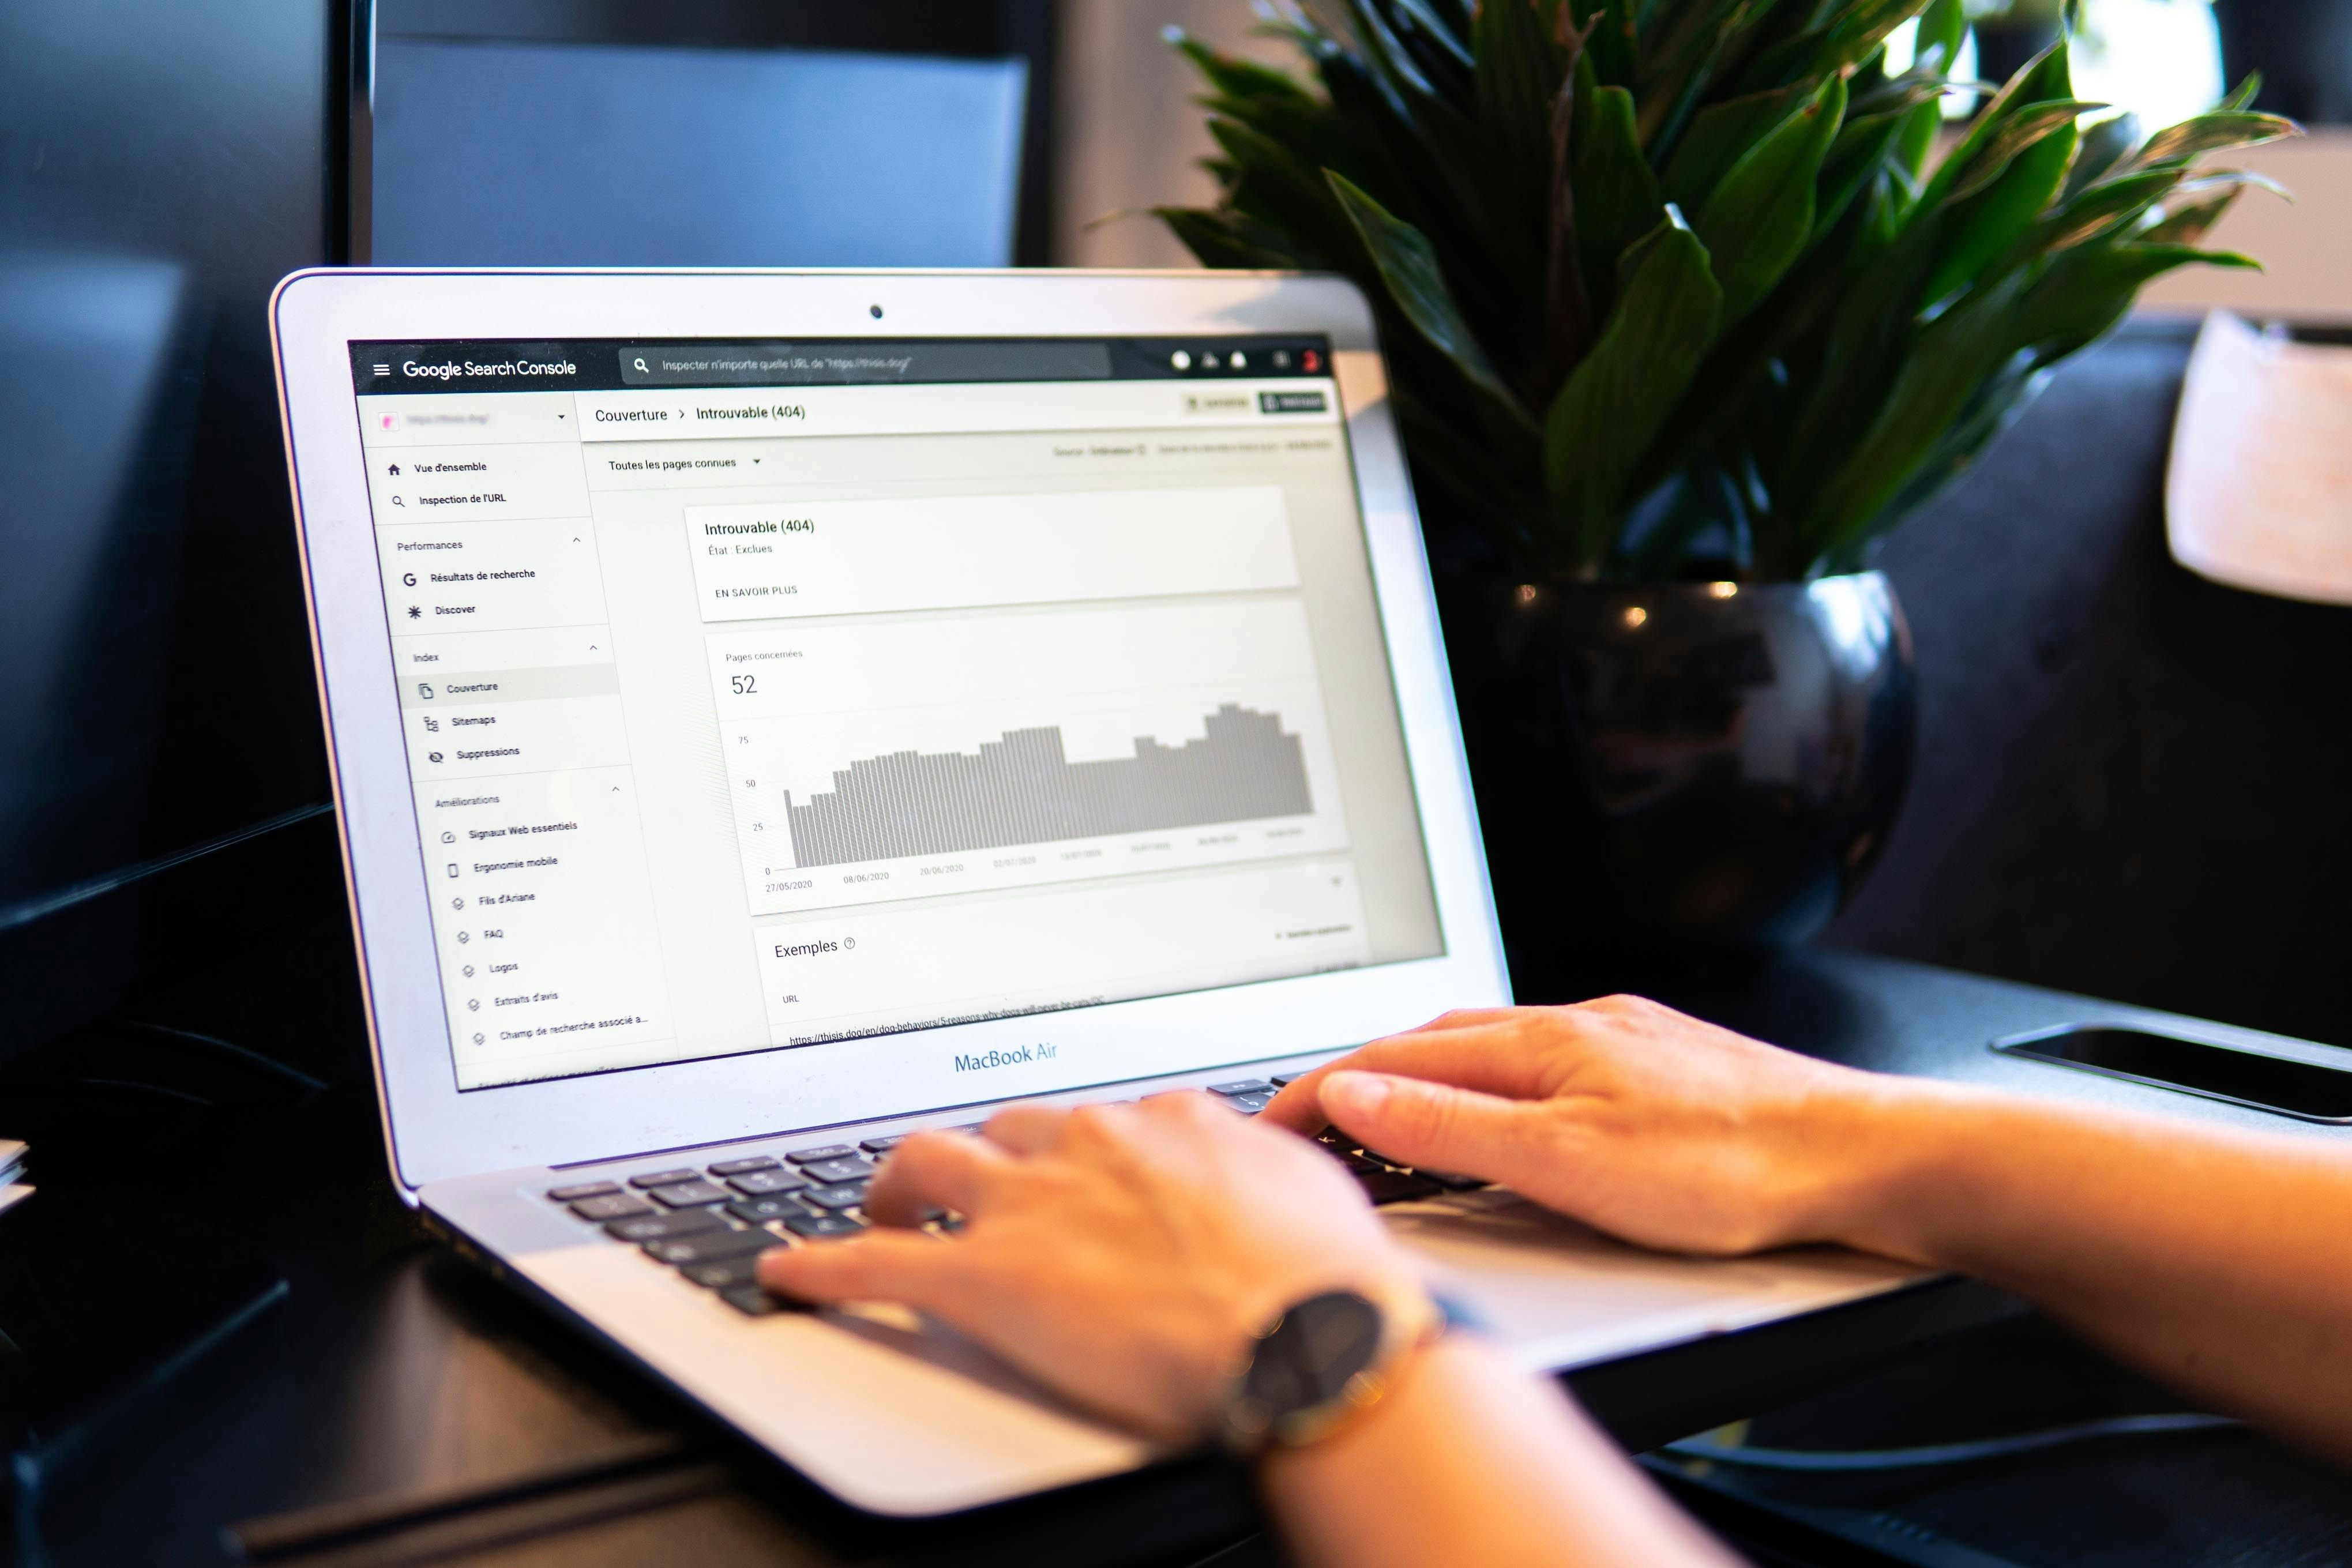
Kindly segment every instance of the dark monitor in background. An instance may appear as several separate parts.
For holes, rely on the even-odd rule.
[[[1044,172],[1038,150],[1051,7],[1026,0],[885,0],[852,6],[712,0],[655,7],[526,0],[383,0],[376,20],[367,255],[375,265],[986,267],[1042,258]]]
[[[331,0],[256,7],[216,0],[11,0],[0,9],[0,1057],[103,1011],[164,935],[137,913],[138,889],[163,869],[229,852],[327,810],[328,794],[267,334],[265,302],[282,274],[342,255],[352,33],[346,7]],[[215,913],[226,930],[257,916],[234,904]]]

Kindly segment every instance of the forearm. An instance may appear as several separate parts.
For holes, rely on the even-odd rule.
[[[1892,1092],[1870,1113],[1874,1130],[1860,1141],[1875,1164],[1840,1231],[1857,1245],[1958,1270],[2016,1291],[2131,1364],[2191,1396],[2254,1419],[2311,1447],[2352,1458],[2352,1151],[2312,1139],[2225,1133],[2189,1123],[1965,1090],[1925,1086]]]
[[[1459,1561],[1505,1568],[1726,1568],[1732,1560],[1669,1505],[1561,1394],[1512,1369],[1486,1346],[1456,1335],[1425,1351],[1382,1402],[1354,1425],[1308,1448],[1276,1452],[1265,1459],[1261,1484],[1287,1544],[1302,1563],[1335,1568],[1378,1568]]]

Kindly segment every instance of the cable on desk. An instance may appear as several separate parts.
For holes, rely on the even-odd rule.
[[[2179,1413],[2113,1417],[2001,1437],[1937,1445],[1864,1450],[1812,1450],[1738,1446],[1698,1437],[1664,1444],[1662,1450],[1679,1458],[1706,1460],[1736,1467],[1797,1472],[1867,1472],[1979,1462],[2108,1437],[2158,1436],[2241,1428],[2245,1424],[2234,1418],[2207,1414]]]

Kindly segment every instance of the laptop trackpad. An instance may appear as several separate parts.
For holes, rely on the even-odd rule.
[[[1493,1335],[1525,1366],[1560,1370],[1826,1308],[1928,1278],[1930,1270],[1838,1248],[1811,1247],[1738,1259],[1699,1259],[1653,1252],[1620,1243],[1500,1188],[1383,1209],[1391,1228],[1428,1263],[1433,1284],[1477,1313]]]

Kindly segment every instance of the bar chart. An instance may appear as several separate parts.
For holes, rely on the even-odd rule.
[[[1206,867],[1344,851],[1348,842],[1331,747],[1302,610],[1294,600],[1274,600],[753,630],[713,636],[711,672],[752,909],[761,914]]]
[[[1204,737],[1170,746],[1139,736],[1132,758],[1073,762],[1058,726],[1010,732],[971,753],[906,751],[856,762],[836,778],[834,790],[802,803],[785,801],[795,863],[802,868],[1112,835],[1142,833],[1311,813],[1312,804],[1300,742],[1283,731],[1279,717],[1225,704],[1204,719]]]

